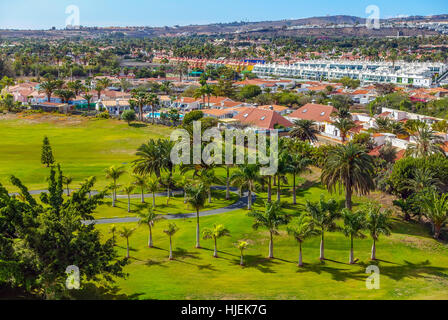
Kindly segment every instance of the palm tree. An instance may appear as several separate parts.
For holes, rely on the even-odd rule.
[[[287,169],[286,169],[289,174],[290,172],[293,176],[293,204],[295,205],[297,204],[296,197],[296,176],[301,174],[305,172],[310,172],[312,171],[308,168],[313,162],[311,159],[304,157],[300,154],[296,153],[292,153],[289,157],[289,161],[286,164]]]
[[[268,258],[270,259],[274,258],[273,247],[273,236],[278,234],[278,229],[280,225],[287,224],[289,220],[287,216],[283,214],[281,206],[277,202],[265,203],[265,211],[260,211],[252,210],[248,215],[256,220],[252,226],[254,230],[258,230],[260,227],[268,229],[270,235],[269,248],[269,254]]]
[[[330,232],[336,230],[337,228],[335,221],[339,216],[339,206],[335,200],[331,198],[329,201],[325,201],[324,197],[322,196],[319,202],[313,203],[307,200],[306,207],[306,212],[312,217],[313,225],[319,229],[321,237],[320,250],[320,259],[321,261],[325,260],[325,256],[324,252],[325,246],[324,247],[325,241],[325,232]]]
[[[123,188],[123,192],[127,195],[128,201],[128,205],[127,212],[129,213],[131,210],[131,202],[130,197],[135,188],[135,185],[131,184],[129,184]]]
[[[136,105],[139,109],[139,120],[143,122],[143,108],[144,106],[149,104],[149,93],[145,92],[146,91],[138,90],[135,89],[131,91],[131,97],[130,102],[131,102]]]
[[[156,193],[159,187],[159,182],[157,178],[150,178],[147,183],[147,187],[148,191],[152,193],[153,203],[153,208],[157,207],[156,206],[155,197],[155,191]]]
[[[172,238],[174,235],[179,229],[176,225],[175,223],[169,223],[168,228],[164,230],[164,234],[165,232],[169,237],[170,243],[169,256],[169,260],[173,260],[172,242]]]
[[[144,213],[139,213],[140,221],[139,219],[139,224],[144,224],[148,226],[149,230],[148,247],[151,248],[153,247],[152,230],[152,229],[157,221],[162,219],[164,218],[160,215],[155,214],[155,213],[152,207],[148,207],[146,212]]]
[[[364,213],[367,217],[366,230],[368,230],[373,240],[373,243],[371,253],[371,260],[376,260],[376,242],[379,241],[379,237],[381,234],[387,236],[391,235],[391,229],[392,227],[390,218],[391,214],[390,210],[385,211],[381,211],[380,205],[374,204],[369,204],[365,206]]]
[[[187,198],[187,202],[196,210],[197,225],[196,232],[196,248],[200,248],[200,238],[199,215],[199,210],[204,207],[207,195],[205,186],[201,183],[197,185],[190,185],[186,187]]]
[[[327,189],[331,192],[345,188],[346,207],[351,211],[352,205],[352,193],[354,191],[361,195],[366,195],[369,191],[374,189],[373,175],[374,171],[373,160],[371,156],[367,154],[365,149],[360,145],[349,142],[349,143],[330,150],[322,171],[321,179],[323,184],[327,186]]]
[[[213,257],[217,258],[218,257],[217,248],[217,239],[218,239],[225,236],[230,236],[230,231],[224,227],[225,226],[221,224],[217,225],[215,223],[213,229],[207,228],[206,227],[203,231],[203,239],[213,239],[214,241],[214,252]]]
[[[39,90],[40,92],[44,92],[47,96],[47,101],[50,102],[52,94],[57,88],[56,82],[53,80],[48,80],[44,82],[42,82],[39,86]]]
[[[112,233],[112,241],[115,246],[115,234],[117,231],[117,226],[116,228],[115,224],[114,224],[110,227],[109,232]]]
[[[425,215],[431,222],[434,235],[434,238],[437,239],[440,237],[440,233],[442,228],[448,221],[448,194],[446,193],[439,195],[434,189],[429,196],[428,194],[423,200],[422,203],[422,207]]]
[[[300,216],[293,219],[287,229],[288,234],[292,236],[298,242],[299,246],[299,253],[298,266],[301,267],[303,266],[302,251],[302,245],[305,240],[311,237],[319,234],[319,232],[314,229],[313,221],[311,217],[305,214],[301,214]]]
[[[345,143],[347,135],[348,132],[355,127],[356,127],[356,125],[351,119],[343,118],[339,118],[332,124],[341,131],[342,142]]]
[[[302,141],[305,141],[314,142],[318,140],[316,135],[319,134],[319,130],[316,129],[316,124],[314,121],[310,120],[305,120],[301,119],[299,120],[295,120],[293,129],[290,131],[290,135],[292,138],[296,138]]]
[[[212,168],[203,168],[199,173],[199,179],[207,189],[208,195],[208,204],[212,203],[212,194],[211,189],[213,184],[222,184],[223,182],[221,178],[217,176]]]
[[[237,246],[240,251],[240,265],[243,266],[244,264],[244,258],[243,254],[245,249],[247,248],[248,244],[248,242],[240,240]]]
[[[56,95],[61,98],[63,103],[69,103],[70,100],[76,97],[75,93],[71,90],[61,89],[59,89],[55,91],[55,93]]]
[[[134,182],[133,180],[134,185],[140,188],[141,192],[141,203],[145,203],[145,197],[144,193],[147,187],[147,177],[144,175],[133,175]]]
[[[354,259],[353,238],[363,238],[367,237],[361,231],[366,228],[366,218],[362,211],[360,212],[353,212],[348,209],[344,209],[342,212],[344,222],[344,226],[342,230],[343,234],[347,237],[350,237],[350,252],[349,263],[354,265],[355,261]]]
[[[126,172],[123,167],[114,165],[105,170],[107,179],[112,179],[113,183],[111,184],[111,188],[113,192],[112,197],[112,207],[115,207],[116,195],[116,191],[119,186],[118,186],[117,182],[120,177]]]
[[[124,226],[120,232],[120,236],[126,239],[127,247],[127,256],[126,256],[129,260],[130,256],[130,252],[129,239],[133,234],[135,230],[136,229],[132,229],[125,227]]]
[[[63,176],[63,182],[66,186],[67,196],[71,195],[70,194],[70,192],[69,185],[73,182],[73,178],[69,176]]]
[[[157,140],[152,139],[147,143],[141,145],[137,150],[136,154],[139,158],[132,162],[133,168],[134,173],[142,175],[148,175],[155,174],[157,178],[161,178],[161,171],[164,170],[172,171],[173,165],[170,157],[171,149],[174,144],[168,140],[161,139]]]
[[[248,199],[247,206],[248,210],[252,210],[252,193],[255,192],[255,187],[256,183],[260,183],[262,179],[259,173],[259,167],[254,164],[245,164],[239,166],[237,171],[233,173],[230,179],[232,184],[237,185],[241,190],[246,189],[248,190]]]
[[[91,94],[84,94],[82,97],[86,100],[88,105],[90,105],[91,101],[93,97]]]
[[[433,154],[439,153],[444,154],[441,144],[443,143],[443,139],[438,135],[429,127],[422,127],[424,128],[419,128],[413,137],[414,141],[409,144],[406,151],[406,156],[423,157],[427,157]]]
[[[155,111],[156,106],[160,104],[160,101],[157,95],[153,93],[151,93],[147,95],[147,105],[148,103],[151,107],[152,122],[154,125],[155,120],[154,113],[154,109]]]

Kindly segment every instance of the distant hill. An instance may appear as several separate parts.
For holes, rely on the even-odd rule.
[[[418,28],[405,28],[397,23],[402,22],[435,22],[448,21],[448,14],[430,16],[414,16],[383,19],[380,22],[388,22],[394,25],[378,30],[369,30],[363,26],[367,19],[353,16],[342,15],[315,17],[288,20],[245,22],[215,23],[204,25],[200,25],[153,27],[110,27],[106,28],[92,27],[81,28],[80,30],[0,30],[0,37],[7,38],[50,38],[54,39],[61,38],[77,37],[92,38],[109,35],[135,37],[151,37],[205,35],[246,34],[244,33],[283,36],[310,36],[343,37],[347,36],[378,37],[393,36],[399,34],[406,36],[420,36],[437,34],[437,31]]]

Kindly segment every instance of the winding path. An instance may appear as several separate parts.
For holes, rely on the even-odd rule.
[[[214,209],[200,212],[200,216],[208,216],[220,214],[242,209],[247,207],[248,195],[247,191],[238,201],[228,206],[221,208]],[[110,224],[123,223],[138,222],[140,219],[137,217],[123,217],[121,218],[113,218],[83,221],[84,224]],[[180,214],[170,215],[163,215],[164,218],[169,220],[176,219],[184,219],[196,217],[196,211],[191,213]],[[37,190],[28,192],[32,195],[37,195],[43,193],[48,192],[48,190]],[[226,190],[226,186],[215,186],[211,189],[218,190]],[[162,197],[167,195],[165,191],[165,193],[156,193],[155,196],[158,197]],[[140,198],[142,194],[134,194],[129,197],[134,198]],[[234,193],[238,193],[238,188],[230,188],[230,191]],[[183,193],[182,191],[173,191],[172,194],[175,195],[179,195]],[[123,198],[127,199],[127,195],[117,195],[117,198],[123,199]],[[252,203],[254,203],[256,199],[256,195],[252,195]],[[152,197],[152,194],[145,194],[144,197]],[[97,191],[92,191],[92,195],[97,194]],[[18,195],[18,193],[12,193],[9,195]],[[70,190],[71,192],[75,190]]]

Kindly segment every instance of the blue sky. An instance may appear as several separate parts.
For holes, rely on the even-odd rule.
[[[196,24],[204,24],[214,22],[252,21],[288,19],[341,14],[366,17],[365,8],[370,5],[377,5],[380,9],[381,19],[401,15],[426,15],[448,13],[447,0],[300,0],[0,0],[0,28],[31,29],[63,28],[69,15],[65,13],[67,5],[75,5],[79,7],[81,25],[88,26],[164,26]]]

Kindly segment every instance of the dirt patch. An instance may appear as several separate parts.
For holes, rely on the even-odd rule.
[[[72,126],[78,125],[88,120],[83,117],[79,116],[67,115],[63,114],[51,113],[40,113],[28,114],[24,113],[14,114],[9,113],[0,115],[0,120],[20,120],[30,124],[45,123],[50,123],[58,125],[69,126],[74,125]]]

